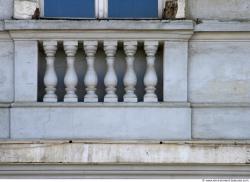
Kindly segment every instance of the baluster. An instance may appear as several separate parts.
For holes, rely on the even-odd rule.
[[[57,77],[54,66],[55,59],[55,55],[57,48],[57,41],[45,41],[44,40],[43,45],[46,55],[46,69],[44,79],[44,81],[46,93],[43,99],[44,102],[57,102],[57,97],[55,93],[56,90],[57,80],[58,82]]]
[[[86,58],[88,67],[87,70],[84,81],[87,87],[86,89],[87,93],[84,98],[84,102],[98,102],[98,97],[95,92],[96,91],[96,87],[98,82],[98,78],[94,68],[95,55],[97,50],[98,42],[96,41],[84,41],[84,49],[87,56]]]
[[[144,96],[144,102],[158,102],[158,99],[156,94],[155,93],[157,82],[157,75],[154,67],[155,59],[155,55],[157,51],[158,47],[158,41],[145,41],[144,46],[145,51],[147,56],[147,68],[144,79],[144,84],[146,88],[145,89],[146,93]]]
[[[134,68],[134,56],[137,50],[137,41],[126,41],[128,42],[124,42],[124,50],[126,54],[127,57],[126,58],[127,68],[124,79],[124,82],[126,94],[124,96],[124,102],[138,102],[137,96],[134,93],[137,80],[136,74]]]
[[[63,42],[64,46],[64,49],[67,56],[67,68],[64,80],[64,83],[66,87],[66,94],[64,97],[64,102],[77,102],[78,100],[78,98],[76,94],[75,95],[76,87],[78,82],[78,78],[76,73],[74,65],[75,59],[75,55],[77,50],[78,44],[78,42],[76,41],[65,41]]]
[[[107,58],[106,57],[107,63],[107,72],[104,79],[104,83],[106,87],[106,94],[104,98],[104,102],[118,102],[118,98],[116,94],[115,95],[117,83],[117,77],[115,72],[114,67],[115,56],[117,48],[117,41],[105,41],[104,44],[104,50],[106,54]]]

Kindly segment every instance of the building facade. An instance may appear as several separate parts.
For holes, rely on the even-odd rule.
[[[118,12],[117,4],[104,0],[89,1],[88,9],[77,17],[72,16],[80,11],[56,11],[53,5],[46,4],[46,0],[0,0],[0,178],[47,178],[151,178],[242,177],[250,177],[250,12],[250,2],[246,0],[179,0],[176,18],[162,19],[165,0],[151,0],[153,6],[145,12],[138,9],[148,8],[150,4],[144,4],[128,11],[124,4]]]

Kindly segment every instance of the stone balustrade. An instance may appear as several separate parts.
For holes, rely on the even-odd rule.
[[[94,66],[96,53],[98,47],[98,41],[94,40],[81,41],[69,40],[64,40],[63,45],[64,51],[66,55],[66,72],[64,76],[65,93],[63,101],[66,102],[78,102],[78,97],[76,93],[76,88],[79,81],[84,81],[86,93],[84,97],[84,102],[89,103],[94,103],[98,102],[98,96],[96,93],[97,85],[99,80]],[[49,40],[45,40],[42,42],[44,51],[46,55],[46,69],[44,77],[44,83],[46,92],[43,98],[43,102],[58,102],[58,98],[56,94],[56,89],[58,82],[58,78],[56,72],[54,63],[55,61],[55,55],[58,48],[58,41]],[[118,79],[114,66],[116,59],[116,54],[118,45],[118,41],[114,40],[107,40],[99,43],[103,43],[103,47],[106,57],[106,62],[107,68],[104,80],[105,89],[106,93],[104,97],[104,102],[111,103],[118,102],[118,97],[116,92]],[[157,76],[155,66],[155,56],[159,47],[159,41],[144,41],[143,44],[144,44],[146,68],[144,78],[145,93],[143,102],[158,102],[158,97],[155,92],[158,79]],[[134,67],[135,56],[139,42],[133,40],[134,41],[122,41],[123,47],[126,57],[126,70],[123,81],[125,93],[123,97],[123,102],[134,103],[138,102],[138,98],[135,92],[137,81],[137,77]],[[75,67],[75,63],[76,53],[78,49],[78,44],[83,44],[83,48],[86,56],[87,68],[84,78],[78,79]]]

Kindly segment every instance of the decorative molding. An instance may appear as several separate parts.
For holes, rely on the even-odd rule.
[[[231,178],[248,178],[250,177],[250,169],[249,165],[217,165],[196,165],[192,164],[170,165],[151,165],[147,164],[143,165],[112,165],[108,164],[104,165],[91,165],[69,164],[65,165],[59,164],[5,164],[0,166],[0,178],[8,179],[27,178],[38,179],[44,178],[51,179],[58,178],[60,179],[65,178],[72,179],[87,178],[102,179],[106,178],[109,179],[113,178],[118,179],[130,179],[128,178],[137,179],[147,179],[152,178],[157,179],[163,179],[170,178],[168,179],[178,178],[193,179],[197,178],[199,179],[204,178],[215,179],[213,177],[226,179]]]
[[[95,107],[102,107],[100,108],[107,107],[105,108],[113,107],[120,108],[118,107],[128,108],[126,107],[145,108],[190,108],[190,103],[182,102],[170,103],[172,102],[160,103],[161,102],[155,103],[145,103],[141,102],[137,103],[127,103],[123,102],[115,103],[85,103],[81,102],[77,103],[62,103],[64,102],[56,103],[50,103],[38,102],[30,103],[26,102],[20,103],[21,102],[17,103],[13,103],[11,104],[11,108],[24,108],[28,107],[35,108],[66,108],[64,107],[73,108],[71,107],[76,108]]]

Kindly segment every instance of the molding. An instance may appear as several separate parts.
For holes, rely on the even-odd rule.
[[[191,103],[191,107],[194,108],[250,108],[250,103]]]
[[[193,31],[193,20],[173,20],[175,21],[167,20],[4,20],[5,28],[7,30],[163,30],[167,31],[176,30],[182,30],[182,31],[186,30]]]
[[[4,29],[4,21],[2,20],[0,20],[0,31],[3,31]]]
[[[228,21],[210,20],[202,20],[201,19],[202,23],[195,25],[195,27],[194,31],[197,32],[250,32],[250,21]]]
[[[40,21],[32,20],[5,20],[5,29],[10,31],[10,34],[13,39],[26,40],[68,40],[66,39],[75,40],[100,40],[98,41],[114,39],[115,40],[138,40],[136,41],[154,40],[158,41],[163,40],[184,41],[188,41],[193,34],[193,22],[189,20],[170,21],[166,20],[120,20],[82,20],[78,21],[58,20],[38,20]]]
[[[226,41],[224,42],[230,41],[245,42],[249,42],[250,40],[250,21],[228,21],[208,20],[202,20],[202,23],[194,25],[194,32],[195,32],[191,40],[192,41],[212,42],[217,41]]]
[[[63,103],[65,102],[57,103],[49,103],[41,102],[29,103],[25,102],[23,103],[15,103],[11,104],[11,107],[14,108],[35,107],[34,108],[46,107],[55,108],[60,108],[64,107],[69,108],[75,107],[79,108],[90,107],[95,107],[108,108],[116,107],[126,108],[128,107],[143,108],[147,107],[152,108],[189,108],[191,104],[183,102],[169,103],[147,103],[143,102],[137,103],[127,103],[123,102],[115,103],[83,103],[85,102],[79,103],[81,102],[75,103]]]
[[[115,140],[95,139],[84,139],[86,140],[79,139],[75,139],[71,140],[63,139],[58,140],[54,139],[41,139],[37,140],[33,139],[27,140],[0,139],[0,145],[5,144],[36,144],[55,145],[72,143],[81,144],[146,144],[144,145],[155,144],[160,145],[164,144],[171,145],[171,144],[178,145],[196,145],[209,146],[214,145],[212,146],[223,145],[229,145],[246,146],[250,145],[250,140],[160,140]]]
[[[0,108],[10,108],[11,106],[11,104],[5,103],[0,103]]]
[[[10,31],[11,38],[15,40],[53,40],[57,41],[68,40],[75,40],[79,41],[83,40],[100,41],[112,40],[125,41],[135,40],[140,42],[149,40],[164,41],[168,40],[171,41],[187,41],[192,35],[191,31],[156,31],[151,31],[143,30],[143,34],[141,30],[130,31],[116,30],[117,31],[111,30],[88,30],[82,31],[72,30],[64,31],[60,30],[50,31],[41,30],[39,31]]]
[[[102,179],[107,178],[123,178],[121,179],[128,178],[139,178],[143,179],[156,178],[183,178],[187,179],[202,178],[206,177],[209,178],[214,178],[216,175],[216,178],[249,178],[250,176],[250,165],[194,165],[190,164],[174,165],[111,165],[81,165],[77,164],[73,165],[50,164],[6,164],[4,165],[0,165],[0,178],[6,178],[10,179],[17,178],[33,178],[31,179],[38,178],[71,178],[69,179],[78,178],[98,178]]]
[[[0,31],[0,41],[12,41],[11,37],[10,36],[9,32],[5,31]]]
[[[250,32],[195,32],[191,39],[189,40],[192,42],[249,42],[250,40]]]

